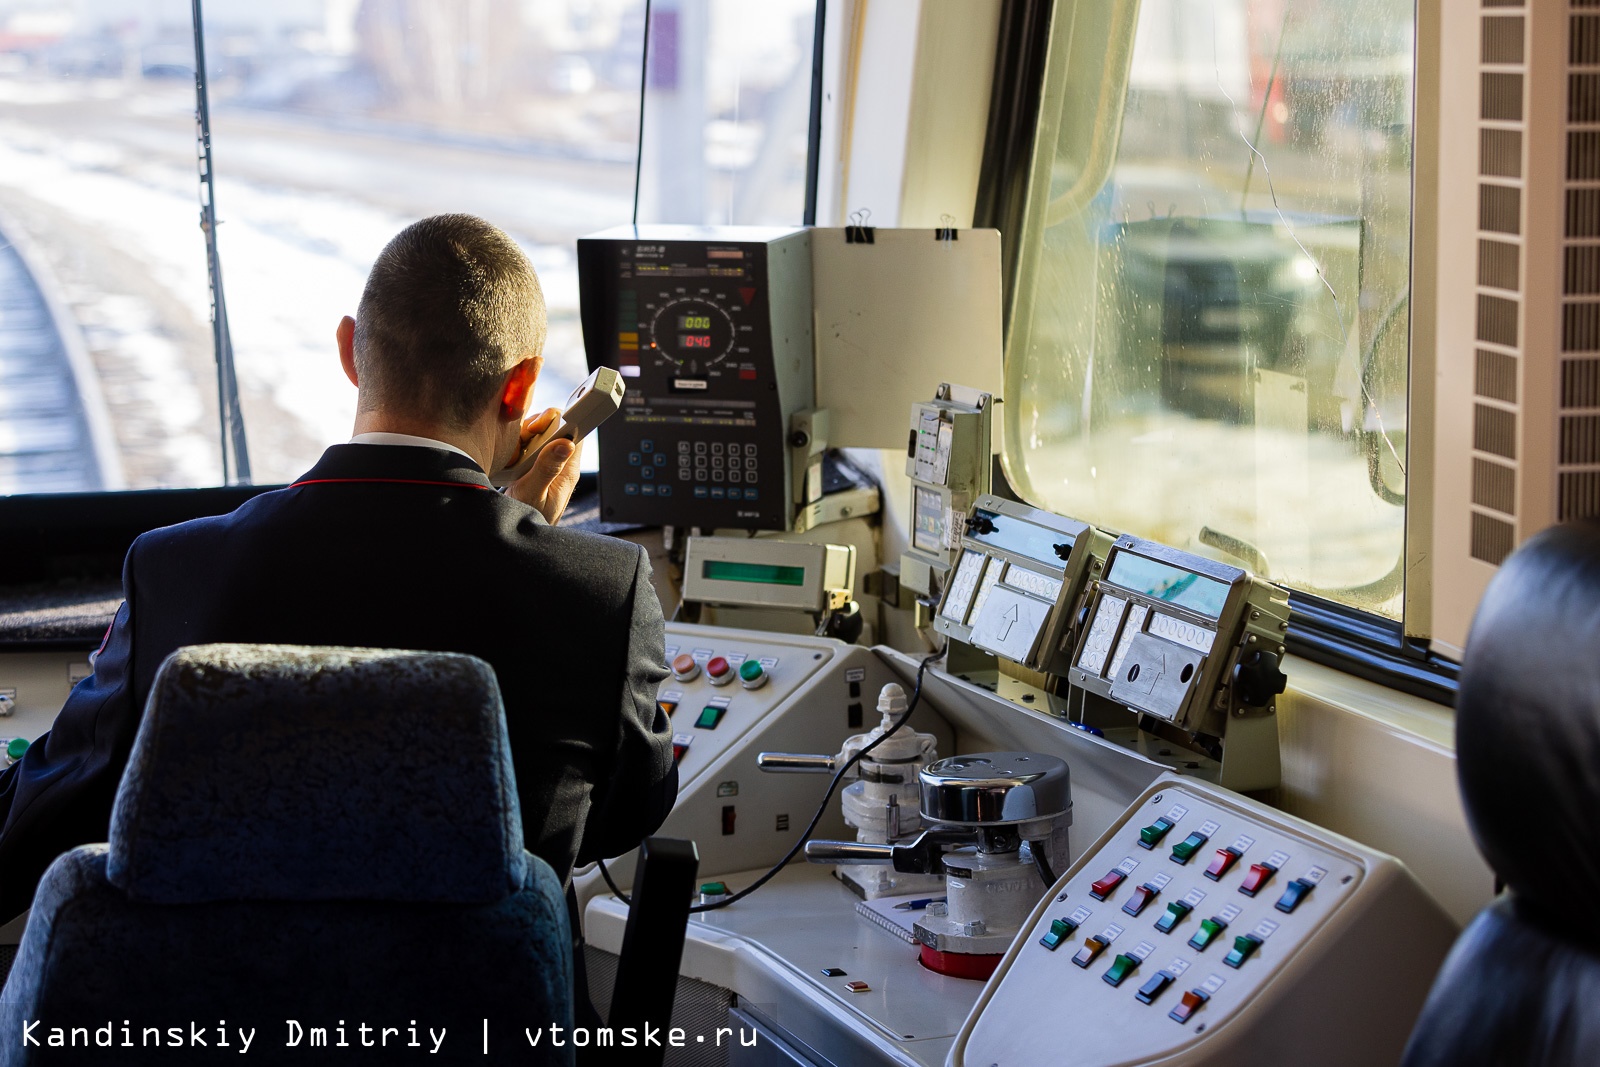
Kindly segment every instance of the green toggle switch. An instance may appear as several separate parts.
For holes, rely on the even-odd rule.
[[[1183,919],[1192,910],[1192,906],[1181,900],[1169,902],[1164,914],[1158,918],[1154,928],[1169,935],[1175,925]]]
[[[1111,966],[1103,976],[1103,980],[1114,987],[1120,985],[1123,980],[1137,968],[1139,962],[1138,958],[1125,954],[1119,954],[1115,958]]]
[[[1236,969],[1240,967],[1263,943],[1261,939],[1252,934],[1245,934],[1236,937],[1233,948],[1224,959],[1223,963]]]
[[[1164,817],[1160,817],[1152,824],[1140,830],[1139,846],[1148,849],[1154,849],[1162,840],[1175,824]]]
[[[1208,839],[1206,835],[1196,832],[1191,834],[1172,848],[1171,860],[1186,865],[1196,853],[1205,846]]]
[[[1213,918],[1201,920],[1200,928],[1188,942],[1189,946],[1199,951],[1204,951],[1220,933],[1226,929],[1227,923],[1217,918]]]
[[[712,705],[703,708],[695,724],[696,728],[707,729],[715,729],[719,724],[726,710],[724,707]]]
[[[1053,951],[1068,937],[1077,929],[1078,924],[1069,919],[1053,919],[1049,931],[1040,938],[1040,944]]]

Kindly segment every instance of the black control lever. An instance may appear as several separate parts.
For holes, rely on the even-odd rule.
[[[1242,704],[1253,707],[1264,707],[1270,704],[1273,698],[1286,690],[1287,678],[1280,666],[1280,657],[1275,653],[1256,650],[1245,653],[1234,668],[1233,679],[1235,694]]]

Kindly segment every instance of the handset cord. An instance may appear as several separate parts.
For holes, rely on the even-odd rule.
[[[812,818],[803,832],[784,857],[747,887],[721,900],[692,906],[689,913],[699,913],[726,907],[746,897],[775,877],[799,852],[810,838],[824,814],[833,794],[844,777],[856,764],[904,726],[918,705],[925,671],[929,664],[943,654],[944,649],[938,649],[920,661],[915,677],[914,688],[905,710],[886,732],[850,757],[835,773]],[[633,902],[615,883],[602,860],[597,864],[607,886],[626,906],[631,907]]]

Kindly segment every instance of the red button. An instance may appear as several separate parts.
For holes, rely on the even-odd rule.
[[[1104,900],[1126,877],[1126,873],[1119,869],[1113,869],[1106,876],[1091,885],[1090,895],[1097,900]]]
[[[1267,883],[1277,869],[1264,863],[1256,863],[1251,866],[1240,887],[1239,891],[1248,896],[1255,896]]]
[[[1229,871],[1242,854],[1230,847],[1217,850],[1211,863],[1204,873],[1209,879],[1218,880]]]
[[[731,667],[726,658],[718,656],[711,659],[706,663],[705,668],[708,678],[718,680],[730,677]]]
[[[1159,893],[1159,889],[1152,885],[1147,883],[1136,888],[1133,892],[1133,897],[1123,906],[1122,910],[1129,915],[1138,916],[1141,912]]]

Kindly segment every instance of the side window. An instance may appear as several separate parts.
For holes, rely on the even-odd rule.
[[[1010,479],[1030,500],[1072,516],[1249,567],[1273,580],[1392,618],[1400,616],[1403,585],[1414,10],[1406,0],[1145,0],[1126,24],[1115,13],[1133,5],[1060,4],[1050,53],[1008,351],[1005,457]]]

